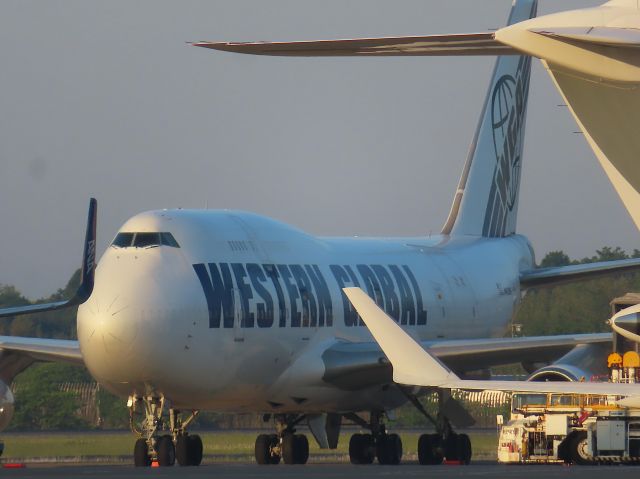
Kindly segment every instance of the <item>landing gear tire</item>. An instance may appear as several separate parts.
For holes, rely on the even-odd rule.
[[[285,434],[282,439],[281,447],[282,451],[282,458],[286,464],[306,464],[309,454],[309,448],[308,441],[305,435]]]
[[[279,444],[279,439],[277,434],[270,434],[269,437],[270,443],[272,450],[270,457],[270,461],[269,464],[276,465],[280,463],[281,459],[281,457],[280,453],[275,453],[274,451]]]
[[[419,463],[422,465],[438,465],[442,463],[443,459],[440,436],[437,434],[423,434],[419,437],[418,446],[418,453]]]
[[[151,460],[149,456],[148,445],[146,439],[141,438],[136,441],[134,448],[134,463],[135,467],[147,467],[151,466]]]
[[[262,434],[257,437],[255,444],[255,456],[257,464],[264,465],[274,465],[280,463],[280,455],[273,452],[276,446],[278,445],[278,438],[276,434],[270,435]]]
[[[296,459],[296,464],[306,464],[308,460],[309,454],[309,445],[307,437],[301,434],[299,435],[294,435],[295,439],[296,449],[295,453]]]
[[[202,440],[199,435],[194,435],[190,436],[187,436],[189,445],[189,451],[190,465],[194,466],[198,466],[201,464],[203,456],[203,444]]]
[[[372,464],[375,458],[375,450],[373,436],[370,434],[359,434],[357,433],[352,435],[349,445],[349,454],[351,463],[360,465],[367,464]]]
[[[282,458],[285,464],[295,464],[295,436],[292,434],[287,434],[282,437],[281,447],[282,451]]]
[[[467,434],[457,434],[457,451],[458,459],[462,465],[466,465],[470,464],[472,455],[472,447],[470,439]]]
[[[179,435],[177,438],[175,447],[176,459],[180,466],[190,466],[189,447],[189,441],[190,437],[186,435]]]
[[[264,434],[260,434],[256,439],[255,444],[255,458],[257,464],[262,465],[271,464],[271,456],[270,452],[271,446],[271,439],[269,435]]]
[[[380,465],[399,465],[402,457],[402,442],[400,438],[397,434],[386,434],[379,437],[376,447],[376,454]]]
[[[158,463],[160,467],[164,467],[173,466],[175,462],[176,456],[176,451],[171,436],[165,435],[167,436],[161,436],[158,438],[156,447],[157,451],[157,457]]]
[[[203,450],[201,438],[197,435],[190,435],[182,434],[178,436],[176,443],[175,452],[176,460],[180,466],[199,466],[202,460],[202,450]]]

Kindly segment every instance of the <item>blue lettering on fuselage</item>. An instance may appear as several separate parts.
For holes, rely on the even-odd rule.
[[[334,326],[333,305],[330,287],[319,265],[238,263],[201,263],[192,265],[200,282],[207,304],[210,328],[261,328],[282,327],[306,328],[329,327]],[[349,286],[362,286],[378,305],[401,325],[426,325],[427,313],[417,281],[410,268],[405,265],[328,265],[335,282],[332,286],[339,289],[343,304],[344,325],[348,327],[364,325],[341,288]]]

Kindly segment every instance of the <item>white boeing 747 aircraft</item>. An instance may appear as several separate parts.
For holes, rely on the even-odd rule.
[[[4,384],[35,361],[64,361],[85,365],[100,384],[128,401],[134,431],[140,435],[134,450],[135,465],[147,466],[155,459],[162,466],[199,464],[202,457],[202,440],[186,431],[197,411],[259,412],[274,420],[275,432],[256,437],[255,458],[259,464],[304,464],[308,457],[308,439],[298,430],[306,424],[321,447],[336,448],[342,419],[354,422],[369,432],[351,436],[349,454],[353,463],[398,464],[402,457],[400,437],[385,430],[385,413],[409,401],[426,414],[418,399],[419,390],[394,385],[390,365],[342,290],[346,287],[362,287],[398,325],[459,375],[504,363],[523,362],[532,368],[566,356],[535,373],[536,377],[575,379],[589,373],[590,358],[610,341],[609,334],[516,338],[502,338],[525,289],[639,267],[639,259],[537,270],[530,241],[515,232],[531,60],[529,56],[505,56],[497,61],[479,122],[447,222],[441,235],[409,238],[320,238],[266,217],[238,211],[168,210],[144,212],[129,219],[122,227],[94,270],[95,202],[91,203],[80,291],[69,302],[0,311],[2,317],[81,304],[77,318],[78,341],[0,337],[0,378]],[[467,435],[454,433],[453,426],[469,423],[458,405],[443,394],[436,435],[447,443],[447,457],[468,461],[472,453]],[[511,24],[534,16],[536,1],[519,0],[512,9]],[[6,387],[0,416],[3,426],[10,420],[13,398]]]
[[[541,59],[602,166],[636,224],[640,229],[640,138],[635,129],[640,121],[640,5],[637,0],[613,0],[596,7],[562,12],[517,22],[494,32],[464,34],[288,42],[231,43],[199,42],[194,45],[226,51],[263,55],[308,56],[378,56],[518,55],[527,54]]]

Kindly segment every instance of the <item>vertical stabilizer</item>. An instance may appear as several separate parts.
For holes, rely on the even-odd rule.
[[[531,63],[531,58],[527,56],[501,56],[496,62],[491,81],[480,119],[447,221],[442,230],[443,234],[484,236],[489,237],[504,237],[515,233],[525,127]],[[508,25],[534,17],[537,11],[537,0],[514,0]]]

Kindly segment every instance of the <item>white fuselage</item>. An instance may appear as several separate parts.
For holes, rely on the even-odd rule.
[[[360,391],[345,391],[324,381],[323,351],[336,342],[372,342],[372,337],[351,307],[340,288],[359,285],[419,340],[427,340],[488,337],[503,334],[520,296],[519,273],[534,266],[533,252],[525,237],[515,235],[505,238],[452,237],[372,239],[366,238],[318,238],[266,217],[235,211],[170,210],[143,213],[128,220],[120,232],[170,232],[180,246],[109,247],[98,264],[93,295],[78,311],[78,340],[88,369],[99,382],[118,395],[162,395],[177,408],[225,411],[345,411],[393,407],[405,401],[394,388],[373,387]]]

